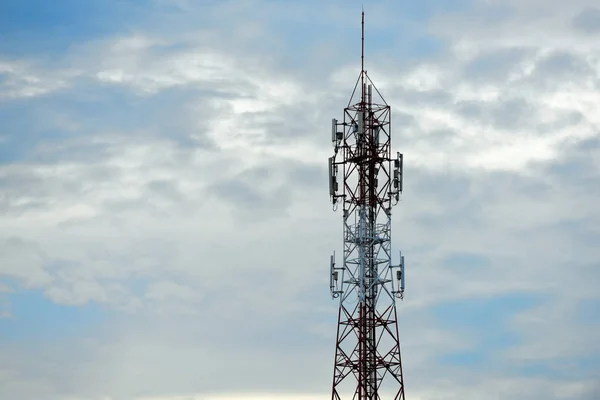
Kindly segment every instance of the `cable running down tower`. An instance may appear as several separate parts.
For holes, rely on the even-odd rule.
[[[332,399],[374,400],[385,399],[404,400],[404,388],[395,300],[404,296],[404,258],[400,253],[398,265],[391,265],[391,209],[398,203],[403,181],[403,155],[399,153],[392,159],[391,142],[391,110],[369,77],[364,67],[364,11],[362,15],[361,71],[341,121],[332,119],[332,141],[335,156],[329,158],[330,196],[335,210],[342,204],[343,220],[343,260],[336,266],[335,252],[330,261],[330,289],[332,298],[340,298],[333,379]]]

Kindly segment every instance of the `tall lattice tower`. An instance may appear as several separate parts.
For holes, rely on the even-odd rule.
[[[336,267],[335,254],[331,256],[330,274],[330,288],[332,296],[340,299],[333,380],[332,399],[353,399],[357,400],[386,399],[404,400],[404,388],[395,299],[404,296],[404,257],[400,255],[397,266],[391,264],[391,209],[398,203],[403,181],[403,157],[400,152],[392,159],[391,142],[391,109],[374,85],[364,68],[364,11],[362,15],[361,71],[348,105],[344,110],[343,121],[332,120],[332,143],[335,149],[334,156],[329,159],[330,193],[335,211],[341,203],[343,210],[343,261]]]

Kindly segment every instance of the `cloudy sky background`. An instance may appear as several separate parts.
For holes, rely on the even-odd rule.
[[[328,257],[334,249],[341,251],[341,214],[332,212],[328,198],[326,160],[331,153],[330,120],[341,116],[360,68],[360,1],[315,1],[69,0],[1,1],[0,5],[0,398],[27,400],[223,400],[256,399],[313,400],[330,397],[337,306],[328,293]],[[367,70],[393,110],[393,148],[405,154],[405,192],[393,218],[393,245],[407,256],[407,294],[399,309],[407,400],[552,399],[595,400],[600,398],[600,83],[600,6],[596,0],[477,0],[377,1],[366,1]]]

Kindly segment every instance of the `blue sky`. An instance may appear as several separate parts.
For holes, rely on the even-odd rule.
[[[62,340],[89,334],[106,322],[106,316],[103,310],[95,304],[88,304],[84,307],[63,306],[49,301],[42,293],[20,290],[10,296],[10,308],[13,315],[10,319],[6,318],[2,320],[2,341],[7,343],[11,341],[16,342],[23,341],[27,342],[41,340],[45,341]]]
[[[71,400],[269,399],[304,400],[327,398],[331,383],[337,303],[329,298],[327,270],[330,251],[341,252],[341,215],[331,211],[326,188],[326,160],[331,151],[327,134],[331,118],[340,117],[359,71],[361,2],[147,0],[143,1],[1,1],[0,7],[0,398]],[[593,400],[600,394],[599,254],[600,137],[597,113],[600,48],[593,34],[600,10],[592,1],[484,0],[365,1],[367,70],[393,111],[393,147],[405,154],[405,192],[393,219],[394,248],[401,248],[407,262],[407,293],[398,310],[407,400],[506,398]]]

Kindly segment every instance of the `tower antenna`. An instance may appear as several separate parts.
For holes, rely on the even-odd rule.
[[[364,7],[362,13],[361,32],[361,71],[364,72]]]
[[[391,109],[364,70],[364,13],[363,9],[361,29],[361,71],[342,120],[332,119],[332,141],[334,156],[329,158],[329,192],[335,210],[341,204],[343,211],[343,259],[336,266],[335,253],[330,257],[330,290],[333,298],[339,298],[339,307],[332,392],[332,400],[351,399],[356,400],[405,399],[396,305],[396,298],[403,299],[405,285],[404,258],[400,253],[397,266],[391,263],[391,209],[398,203],[403,184],[403,155],[398,152],[393,158],[391,147]],[[357,97],[357,90],[360,83],[360,101]]]

